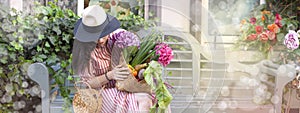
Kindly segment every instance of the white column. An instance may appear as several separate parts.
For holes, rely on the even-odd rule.
[[[77,5],[78,3],[77,8],[77,16],[78,14],[81,18],[82,15],[81,15],[84,9],[84,0],[77,0]]]
[[[209,7],[209,0],[202,0],[202,4],[201,15],[201,44],[205,45],[204,41],[205,42],[207,42],[207,40],[209,39],[208,35],[209,37],[208,33],[209,35],[208,31],[209,33],[208,28],[208,21],[209,11],[208,13]],[[209,47],[208,45],[207,47]]]
[[[149,0],[144,0],[144,16],[145,20],[148,20],[149,18]],[[139,3],[139,5],[140,5],[140,4]]]

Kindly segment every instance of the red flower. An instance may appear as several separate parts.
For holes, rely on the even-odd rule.
[[[263,33],[259,35],[261,43],[262,42],[267,42],[268,40],[268,34],[264,32]]]
[[[282,19],[280,15],[278,14],[276,14],[275,17],[275,23],[280,29],[282,26],[281,19],[282,21]]]
[[[255,24],[256,23],[256,19],[257,18],[254,17],[250,18],[250,22],[251,24]]]
[[[275,19],[282,20],[281,15],[277,13],[275,16],[277,18]]]
[[[257,34],[252,34],[248,36],[247,39],[247,40],[252,41],[256,40],[257,38]]]
[[[256,31],[257,35],[258,34],[262,33],[263,29],[263,27],[261,26],[257,26],[255,27]]]

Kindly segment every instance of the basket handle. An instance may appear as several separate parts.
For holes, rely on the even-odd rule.
[[[89,83],[88,83],[84,81],[78,81],[74,83],[74,87],[78,90],[79,89],[77,85],[78,83],[82,83],[86,84],[89,88],[90,89],[92,89]]]

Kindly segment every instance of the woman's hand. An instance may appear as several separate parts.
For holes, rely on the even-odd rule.
[[[111,71],[107,73],[108,78],[111,80],[124,80],[130,75],[130,71],[128,67],[125,65],[119,65],[117,66]]]

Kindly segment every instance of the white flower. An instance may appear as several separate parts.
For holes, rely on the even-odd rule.
[[[295,31],[292,30],[289,30],[289,32],[290,33],[286,34],[284,42],[284,45],[286,45],[286,47],[293,50],[298,48],[299,46],[299,41],[298,37],[299,33],[298,35]]]

